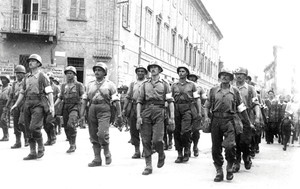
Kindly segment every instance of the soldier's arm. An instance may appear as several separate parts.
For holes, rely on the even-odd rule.
[[[239,112],[243,119],[246,123],[244,126],[247,127],[251,127],[252,125],[250,121],[250,119],[246,110],[247,109],[244,103],[243,103],[241,95],[239,91],[238,90],[236,94],[237,96],[236,95],[237,101],[237,111]]]

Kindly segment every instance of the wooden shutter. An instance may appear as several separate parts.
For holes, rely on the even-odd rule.
[[[76,18],[76,14],[77,0],[71,0],[70,14],[70,18]]]

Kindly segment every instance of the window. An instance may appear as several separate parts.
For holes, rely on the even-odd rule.
[[[86,0],[71,0],[70,15],[70,19],[81,20],[86,20],[85,12],[86,8]]]
[[[184,61],[187,61],[187,57],[188,45],[188,39],[186,39],[184,43]]]
[[[193,60],[193,48],[192,44],[189,44],[189,65],[191,65]]]
[[[171,44],[172,42],[171,46],[172,50],[171,48],[171,54],[174,55],[175,55],[175,51],[176,39],[177,28],[173,28],[175,29],[172,29],[172,39]]]
[[[33,3],[32,6],[32,20],[38,20],[38,3]]]
[[[129,28],[130,24],[130,5],[129,0],[127,4],[126,2],[123,6],[122,4],[122,26],[125,28]]]
[[[140,13],[141,15],[141,9],[140,11],[141,7],[137,5],[136,4],[135,19],[135,34],[139,36],[141,35],[141,27],[140,29],[141,25],[141,17]]]
[[[150,41],[152,41],[152,13],[153,11],[148,7],[146,7],[146,16],[145,21],[146,19],[145,24],[146,24],[145,27],[146,28],[145,30],[146,34],[145,32],[145,38]]]
[[[164,50],[170,53],[169,43],[170,39],[170,37],[169,33],[170,35],[169,26],[166,22],[164,25],[164,34],[163,38],[164,42],[163,47]]]
[[[183,52],[184,47],[183,42],[183,37],[180,35],[178,35],[178,56],[182,61],[184,57]]]
[[[159,46],[160,46],[161,29],[161,24],[162,18],[161,14],[160,14],[156,16],[156,27],[157,25],[156,30],[156,45]]]
[[[77,72],[77,79],[78,81],[83,83],[84,71],[84,58],[78,58],[68,57],[67,60],[68,66],[74,66],[76,68]]]
[[[24,66],[26,68],[26,72],[29,72],[30,71],[29,66],[27,61],[30,55],[19,55],[19,64]]]

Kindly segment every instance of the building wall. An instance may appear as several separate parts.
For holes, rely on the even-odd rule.
[[[122,5],[120,20],[120,42],[124,48],[120,54],[123,60],[121,62],[122,72],[120,78],[121,83],[128,83],[135,78],[134,69],[139,63],[138,57],[139,51],[139,36],[141,36],[141,58],[140,65],[147,66],[152,61],[156,61],[164,67],[163,77],[171,81],[178,79],[176,68],[180,65],[185,65],[201,77],[200,82],[207,90],[217,82],[217,75],[219,67],[219,41],[222,37],[222,33],[218,33],[212,25],[208,24],[210,17],[200,0],[163,0],[159,1],[147,0],[143,0],[142,11],[142,17],[140,17],[141,5],[141,0],[130,0],[128,5]],[[124,27],[122,20],[124,20],[123,14],[124,10],[129,12],[129,26]],[[142,24],[141,35],[139,35],[139,28],[141,22]],[[192,49],[192,54],[189,53]]]

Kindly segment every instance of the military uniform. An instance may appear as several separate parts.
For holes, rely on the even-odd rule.
[[[0,123],[0,127],[2,128],[3,132],[3,137],[0,141],[8,141],[9,139],[9,134],[8,130],[9,126],[9,114],[6,112],[4,110],[6,106],[7,100],[8,100],[11,89],[11,86],[7,85],[7,86],[4,87],[4,86],[1,87],[0,96],[0,114],[1,118]]]
[[[165,157],[164,148],[164,144],[163,140],[164,132],[165,108],[165,101],[171,102],[175,101],[171,95],[171,90],[169,85],[166,81],[162,79],[158,79],[154,84],[151,78],[143,83],[140,89],[140,95],[138,96],[137,103],[140,103],[144,108],[141,114],[141,119],[142,117],[143,122],[140,128],[143,146],[147,168],[148,166],[151,170],[148,174],[152,173],[152,162],[151,158],[152,152],[152,145],[156,152],[158,152],[159,156],[158,166],[159,168],[163,166]]]
[[[49,111],[45,118],[45,121],[44,125],[45,125],[44,129],[47,135],[48,139],[45,145],[51,145],[55,143],[56,143],[56,126],[58,125],[57,116],[53,117]],[[53,101],[55,102],[57,99],[60,92],[60,89],[53,83],[52,82],[51,87],[53,91]]]
[[[84,93],[84,88],[83,84],[74,80],[71,82],[65,83],[61,85],[61,92],[58,98],[63,101],[62,110],[63,121],[64,129],[65,132],[70,145],[70,147],[68,151],[67,149],[67,153],[75,152],[76,146],[77,126],[79,118],[81,99]]]
[[[140,134],[139,129],[138,131],[136,127],[137,117],[137,112],[136,114],[137,101],[141,84],[146,80],[138,81],[138,80],[131,83],[127,94],[126,97],[128,101],[132,101],[130,102],[132,106],[129,115],[129,121],[131,140],[131,144],[135,146],[135,151],[136,151],[133,157],[134,158],[140,158],[140,152],[139,148],[140,144]]]
[[[28,146],[28,140],[24,123],[24,117],[21,117],[21,114],[24,114],[23,110],[24,100],[23,100],[16,109],[13,110],[13,117],[14,133],[16,136],[16,145],[15,145],[10,148],[16,148],[21,147],[21,133],[23,132],[24,137],[25,141],[25,146]],[[16,104],[15,103],[17,100],[19,94],[22,87],[22,80],[21,82],[15,81],[12,85],[12,89],[9,95],[12,104]]]
[[[101,165],[101,155],[100,157],[101,150],[101,146],[104,150],[104,154],[106,159],[106,164],[111,164],[111,154],[109,150],[109,132],[111,112],[111,103],[116,102],[114,101],[119,101],[119,97],[117,91],[116,85],[112,82],[104,78],[101,82],[95,81],[90,82],[87,86],[86,92],[84,96],[83,95],[83,100],[86,100],[90,105],[88,113],[89,127],[90,140],[93,145],[93,149],[98,158],[98,165]]]
[[[192,129],[192,125],[193,119],[197,118],[197,108],[195,104],[195,99],[200,98],[195,83],[191,81],[187,80],[183,84],[179,81],[174,83],[171,88],[173,99],[174,97],[175,117],[175,126],[174,135],[175,147],[178,152],[178,159],[174,162],[179,163],[189,161],[191,140]],[[184,148],[184,157],[182,157],[182,152]]]
[[[267,107],[267,123],[265,131],[266,135],[266,140],[267,144],[273,143],[274,141],[274,137],[278,132],[278,130],[280,122],[280,107],[277,99],[269,100],[268,98],[265,102],[265,103]]]
[[[236,150],[236,161],[234,167],[234,172],[236,172],[240,169],[240,165],[241,159],[242,157],[245,164],[246,169],[250,169],[252,164],[251,157],[251,143],[253,140],[254,134],[255,134],[253,130],[249,127],[244,126],[243,129],[243,133],[240,134],[236,136],[237,149]],[[240,92],[243,101],[246,106],[249,117],[252,124],[254,124],[255,120],[255,116],[259,116],[260,115],[255,115],[255,111],[254,110],[255,106],[259,105],[257,94],[254,87],[246,83],[243,83],[245,84],[241,86],[237,86]],[[243,124],[247,124],[246,121],[242,120]]]
[[[44,124],[44,117],[46,112],[48,112],[42,98],[46,98],[45,94],[52,93],[52,89],[50,85],[50,82],[47,76],[43,72],[39,71],[35,75],[29,74],[23,79],[22,83],[22,87],[20,93],[24,95],[25,99],[24,106],[24,115],[25,127],[28,135],[31,152],[27,158],[32,159],[31,156],[34,157],[36,156],[36,142],[38,145],[38,157],[41,157],[43,155],[44,149],[42,134],[41,130]],[[39,90],[43,89],[43,91]]]

